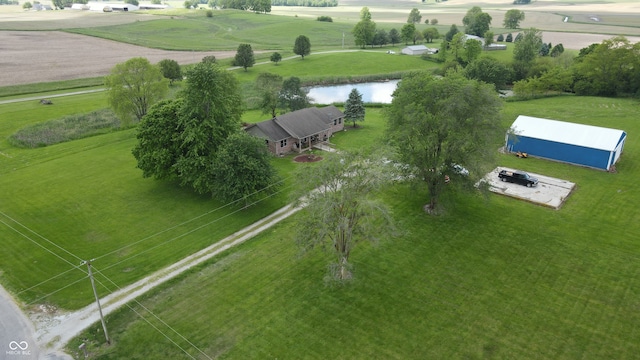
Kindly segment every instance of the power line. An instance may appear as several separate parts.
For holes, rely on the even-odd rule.
[[[183,335],[170,325],[164,321],[153,312],[141,303],[136,299],[134,299],[135,303],[137,304],[159,321],[165,326],[185,341],[208,359],[212,360],[212,358],[189,340]],[[186,354],[193,359],[196,359],[167,335],[149,321],[136,310],[131,306],[127,303],[127,307],[133,311],[141,318],[155,329],[161,334],[175,345]],[[94,268],[97,272],[118,289],[120,290],[123,289],[119,286],[101,271]],[[96,280],[101,285],[110,293],[114,293],[107,286],[100,281]]]
[[[74,254],[58,245],[26,226],[4,213],[4,212],[0,211],[0,215],[1,215],[9,219],[35,235],[40,238],[80,261],[82,261],[82,259]],[[4,221],[0,220],[2,222],[13,230],[19,233],[26,238],[40,246],[44,249],[50,252],[61,259],[73,266],[74,264],[63,258],[54,253],[40,244],[34,241],[18,231],[7,224]]]
[[[104,270],[107,270],[118,265],[130,260],[143,254],[165,245],[171,242],[181,238],[208,226],[214,223],[224,219],[239,212],[245,208],[241,208],[236,210],[221,217],[215,219],[205,224],[199,226],[181,234],[165,241],[142,251],[112,264],[104,268]],[[258,200],[250,204],[249,207],[256,204],[283,191],[281,190],[272,194],[271,194],[263,199]]]
[[[79,279],[56,290],[40,297],[36,299],[29,303],[28,304],[28,305],[32,305],[40,301],[41,300],[46,298],[67,288],[80,282],[85,280],[85,277],[83,277]]]
[[[212,213],[230,206],[235,204],[243,200],[242,198],[235,200],[208,211],[202,214],[178,224],[153,234],[132,243],[131,243],[102,255],[95,258],[95,260],[103,258],[138,244],[154,237],[162,234],[192,222]],[[251,196],[255,195],[281,183],[290,178],[290,176],[279,181],[264,188],[258,190],[247,196]]]
[[[212,213],[237,203],[243,200],[242,198],[225,204],[181,223],[134,242],[93,259],[94,261],[123,250],[166,232],[187,224]],[[62,272],[26,289],[22,290],[16,294],[21,294],[59,277],[73,270],[80,270],[84,275],[88,274],[81,267],[70,262],[31,238],[17,229],[13,227],[6,222],[0,219],[0,222],[43,249],[67,263],[73,266],[72,268]],[[82,259],[29,228],[1,211],[0,214],[11,220],[25,229],[57,247],[63,251],[78,259],[82,262]],[[32,304],[42,299],[46,298],[75,284],[83,280],[82,278],[38,298],[29,304]],[[264,191],[285,181],[291,177],[286,177],[277,182],[266,187],[258,190],[248,196],[252,196]],[[183,236],[189,235],[187,233],[146,250],[143,253],[147,252]],[[139,255],[140,254],[136,254],[108,267],[107,269]],[[282,190],[277,192],[265,198],[265,199],[282,192]],[[258,203],[258,200],[250,205]],[[211,221],[208,225],[216,221]],[[239,212],[235,211],[232,214]]]
[[[18,295],[23,293],[24,292],[31,290],[41,285],[59,277],[64,275],[73,270],[78,270],[82,271],[82,270],[79,265],[69,269],[49,278],[49,279],[42,281],[41,282],[30,287],[17,292]]]
[[[73,266],[76,266],[68,260],[62,257],[46,247],[32,239],[30,237],[16,229],[3,220],[0,219],[1,224],[2,223],[12,230],[19,234],[23,237],[32,242],[46,251],[65,262]],[[76,256],[68,252],[60,247],[56,245],[56,246],[75,257]],[[1,211],[0,214],[4,215]],[[49,240],[45,239],[46,240],[51,243]]]

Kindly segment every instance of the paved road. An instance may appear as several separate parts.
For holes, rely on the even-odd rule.
[[[0,287],[0,359],[15,360],[38,360],[40,353],[38,346],[33,336],[34,332],[34,328],[32,324],[15,303],[13,298],[6,291],[1,285]]]

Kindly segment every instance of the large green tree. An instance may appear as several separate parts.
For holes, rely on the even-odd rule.
[[[452,39],[449,43],[450,52],[456,62],[460,64],[465,63],[464,55],[465,53],[465,34],[460,32],[454,35]]]
[[[282,55],[278,52],[274,52],[270,57],[270,61],[275,63],[277,65],[282,59]]]
[[[483,57],[473,61],[466,66],[464,70],[464,74],[467,78],[482,81],[486,83],[491,84],[498,90],[505,88],[506,84],[510,79],[511,70],[502,62],[493,58],[487,57]]]
[[[291,77],[283,81],[282,87],[278,95],[278,107],[284,112],[290,112],[306,108],[310,105],[310,101],[308,97],[308,91],[302,88],[301,80],[297,77]]]
[[[111,107],[124,124],[128,123],[133,119],[139,121],[147,112],[150,106],[159,101],[167,94],[169,81],[164,78],[159,66],[151,64],[146,58],[138,57],[130,59],[124,63],[117,64],[111,71],[110,75],[105,77],[105,83],[108,101]]]
[[[421,22],[422,16],[420,13],[419,9],[415,8],[413,8],[410,12],[409,17],[408,15],[407,23],[419,24]]]
[[[401,39],[407,44],[412,41],[415,45],[414,37],[416,32],[416,28],[415,24],[411,23],[409,23],[402,26],[401,31]]]
[[[375,35],[374,34],[373,44],[381,47],[389,43],[389,37],[387,33],[384,29],[377,29]]]
[[[299,35],[296,39],[294,45],[293,51],[296,55],[300,55],[304,60],[304,56],[309,55],[310,53],[311,45],[310,41],[308,37],[304,35]]]
[[[401,37],[400,34],[397,29],[393,28],[389,31],[389,40],[393,46],[401,41]]]
[[[179,180],[179,176],[174,167],[181,152],[181,148],[177,137],[182,130],[178,118],[180,115],[180,110],[183,105],[181,100],[164,100],[151,107],[149,111],[143,118],[137,128],[137,136],[138,142],[132,152],[137,161],[137,167],[143,171],[143,177],[151,177],[156,179]]]
[[[483,35],[484,41],[484,47],[486,48],[493,44],[494,42],[494,34],[492,31],[488,31]]]
[[[444,78],[436,78],[426,72],[416,72],[409,74],[402,79],[393,95],[392,103],[387,112],[389,139],[396,148],[401,162],[406,165],[413,181],[426,184],[430,198],[425,210],[432,213],[437,212],[440,195],[447,187],[454,188],[456,184],[467,185],[473,188],[473,184],[486,172],[488,163],[492,165],[495,154],[494,141],[501,131],[500,124],[500,111],[501,103],[492,86],[473,80],[466,79],[459,74],[453,73]],[[459,166],[465,167],[469,173],[456,170]],[[452,180],[448,185],[447,176]]]
[[[344,107],[345,122],[349,121],[353,122],[353,127],[356,127],[356,123],[364,121],[365,117],[365,109],[364,104],[362,98],[362,94],[355,88],[353,88],[350,93]]]
[[[482,52],[482,44],[480,41],[473,39],[467,39],[464,43],[464,66],[465,66],[479,57]]]
[[[372,20],[372,16],[368,7],[363,7],[360,12],[360,20]]]
[[[504,20],[503,22],[503,26],[508,29],[515,29],[519,28],[519,25],[521,21],[525,19],[525,13],[522,11],[515,9],[509,9],[505,14]]]
[[[376,25],[374,21],[368,20],[362,20],[355,25],[352,31],[353,37],[354,35],[355,44],[364,49],[367,45],[373,45],[373,41],[375,36],[376,30]]]
[[[281,75],[270,73],[260,73],[256,80],[256,89],[259,93],[260,99],[260,103],[259,105],[262,110],[263,114],[270,114],[274,118],[277,114],[276,110],[277,110],[279,99],[279,94],[283,84],[283,79]]]
[[[522,35],[519,40],[516,40],[513,52],[513,56],[515,61],[526,63],[531,63],[539,54],[540,49],[543,43],[542,40],[542,35],[540,31],[534,28],[530,28],[523,31]]]
[[[640,92],[640,43],[631,44],[625,37],[618,36],[604,41],[596,46],[591,46],[581,51],[574,68],[577,80],[575,86],[575,91],[581,95],[597,95],[610,96],[633,95],[637,96]]]
[[[248,67],[252,67],[255,63],[254,53],[250,44],[240,44],[237,49],[237,51],[234,60],[234,64],[237,66],[242,66],[246,73]]]
[[[481,37],[489,30],[492,18],[489,14],[482,11],[480,7],[474,6],[468,11],[462,21],[465,26],[465,33]]]
[[[318,247],[329,249],[335,256],[335,261],[330,268],[330,277],[341,282],[352,278],[352,267],[349,261],[350,255],[357,244],[364,241],[377,241],[394,234],[394,224],[387,207],[380,200],[376,192],[391,180],[390,174],[381,158],[372,157],[356,153],[341,152],[337,155],[327,155],[326,159],[313,168],[313,176],[309,176],[309,169],[303,169],[297,178],[302,187],[298,199],[304,196],[303,202],[306,206],[297,218],[298,243],[305,251]]]
[[[440,36],[439,32],[438,32],[437,28],[433,27],[425,29],[422,33],[424,38],[426,42],[431,43],[432,43],[434,39],[438,39]]]
[[[460,32],[456,25],[454,24],[452,24],[449,30],[445,35],[445,41],[447,42],[451,42],[453,38],[456,34]]]
[[[180,65],[175,60],[169,59],[162,59],[158,64],[162,72],[163,76],[169,80],[171,86],[174,81],[180,81],[183,77]]]
[[[240,131],[240,119],[242,112],[242,103],[238,83],[233,74],[214,64],[200,62],[187,72],[184,88],[175,100],[164,102],[153,108],[152,114],[143,118],[139,127],[138,136],[139,141],[133,152],[145,177],[152,176],[159,179],[171,179],[179,181],[181,185],[190,187],[199,193],[216,194],[216,170],[214,166],[218,149],[231,135]]]
[[[215,170],[212,166],[217,148],[232,134],[240,130],[242,110],[242,101],[239,88],[239,83],[233,74],[217,65],[198,63],[194,68],[187,72],[184,88],[180,95],[185,105],[181,108],[180,124],[183,130],[179,136],[183,150],[176,164],[176,169],[179,173],[182,185],[191,185],[198,193],[212,193],[216,184],[213,182]]]
[[[262,139],[250,135],[243,131],[239,131],[229,136],[217,151],[214,162],[214,181],[216,185],[212,190],[213,195],[218,199],[229,202],[243,200],[246,206],[251,200],[263,193],[271,193],[276,189],[277,174],[270,161],[271,156]]]

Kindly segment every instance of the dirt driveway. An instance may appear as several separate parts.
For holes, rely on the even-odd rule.
[[[163,59],[172,59],[182,65],[199,62],[204,56],[213,55],[219,59],[236,56],[234,51],[195,52],[183,51],[167,51],[136,46],[103,39],[57,31],[0,31],[0,86],[45,82],[103,76],[108,74],[113,66],[134,57],[145,57],[154,64]]]

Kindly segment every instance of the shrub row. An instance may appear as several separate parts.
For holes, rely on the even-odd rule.
[[[41,147],[110,132],[115,130],[119,130],[121,125],[120,121],[110,109],[104,109],[89,113],[67,116],[62,118],[33,125],[22,129],[10,136],[9,140],[14,146],[26,148],[32,148]]]

